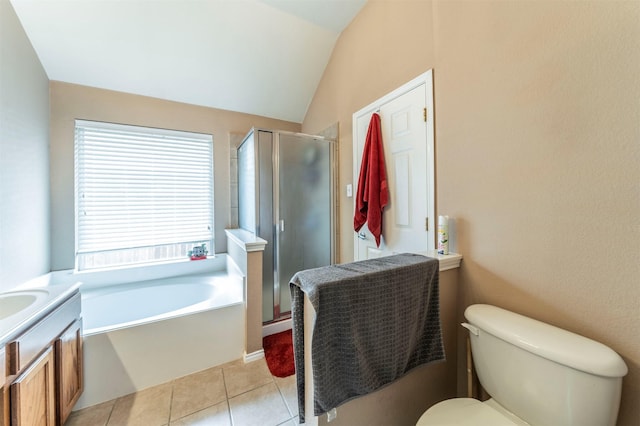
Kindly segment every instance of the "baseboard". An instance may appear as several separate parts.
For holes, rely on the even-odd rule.
[[[245,351],[243,358],[244,362],[247,363],[255,361],[264,358],[264,352],[262,349],[248,354]]]
[[[281,332],[287,330],[292,329],[292,319],[291,318],[284,320],[280,321],[269,324],[263,325],[262,330],[262,334],[263,338],[267,336]]]

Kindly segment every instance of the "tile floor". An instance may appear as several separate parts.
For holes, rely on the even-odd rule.
[[[241,360],[236,361],[206,370],[100,404],[77,411],[72,413],[65,426],[205,426],[248,426],[252,425],[267,426],[294,426],[299,424],[295,375],[285,378],[279,378],[271,376],[264,358],[246,364]]]

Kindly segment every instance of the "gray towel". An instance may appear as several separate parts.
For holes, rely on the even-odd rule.
[[[317,313],[312,339],[312,365],[314,384],[314,414],[318,416],[356,397],[368,394],[402,377],[416,366],[445,359],[439,311],[439,260],[414,254],[402,254],[386,257],[301,271],[292,278],[291,283],[294,352],[298,393],[299,419],[304,424],[304,328],[303,321],[304,293],[308,296]]]

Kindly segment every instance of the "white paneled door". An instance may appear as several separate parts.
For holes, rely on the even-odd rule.
[[[354,260],[361,260],[404,252],[423,252],[434,247],[434,155],[432,70],[424,74],[358,112],[354,114],[354,184],[357,184],[365,141],[370,120],[373,113],[377,111],[381,118],[383,145],[389,190],[389,203],[383,213],[382,237],[380,247],[376,247],[375,239],[365,224],[358,233],[354,233]]]

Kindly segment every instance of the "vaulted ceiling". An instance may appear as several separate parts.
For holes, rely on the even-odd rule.
[[[365,4],[367,0],[10,0],[47,74],[49,79],[269,117],[296,122],[302,122],[330,56],[338,36]]]

